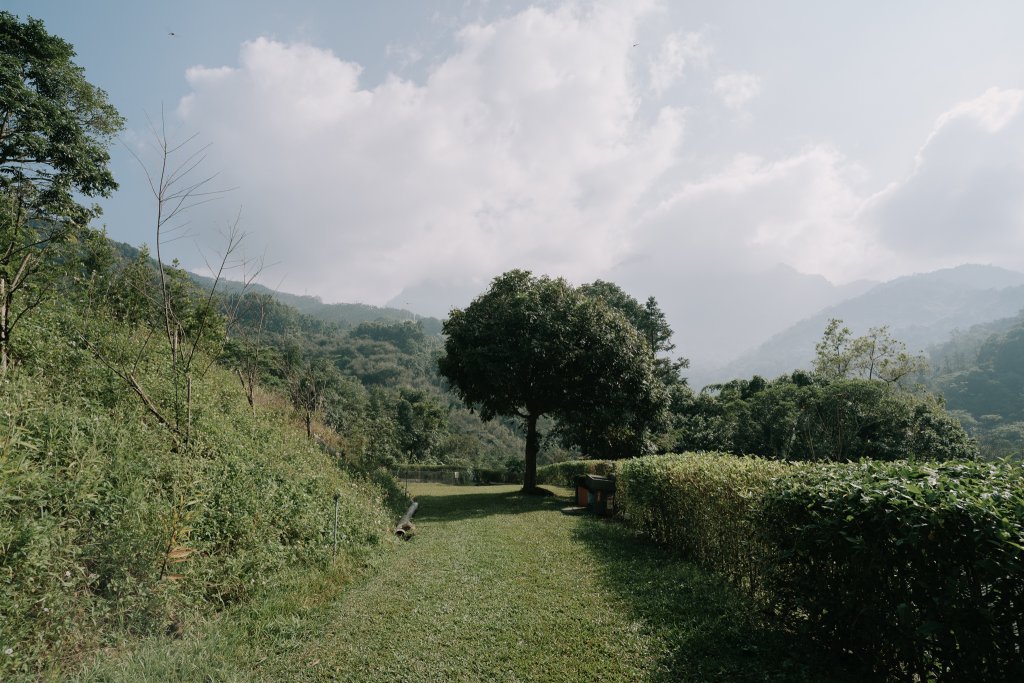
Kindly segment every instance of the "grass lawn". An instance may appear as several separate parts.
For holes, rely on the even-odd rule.
[[[619,524],[561,513],[568,499],[519,496],[514,486],[464,487],[424,484],[411,487],[420,504],[413,539],[390,546],[384,556],[363,566],[342,567],[313,579],[297,578],[278,593],[230,614],[176,641],[161,639],[102,661],[82,675],[87,680],[436,682],[441,681],[810,681],[847,679],[817,656],[766,627],[744,607],[743,601],[717,580],[640,539]]]

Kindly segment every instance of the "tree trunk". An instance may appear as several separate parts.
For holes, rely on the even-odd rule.
[[[527,428],[525,454],[524,481],[523,493],[533,493],[537,487],[537,457],[539,450],[539,436],[537,430],[537,425],[538,415],[530,414],[527,418]]]

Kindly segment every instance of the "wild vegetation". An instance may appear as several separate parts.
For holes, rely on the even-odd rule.
[[[930,349],[933,368],[928,380],[931,387],[945,397],[948,407],[978,442],[983,456],[992,459],[1010,457],[1019,461],[1024,459],[1024,370],[1024,313],[1017,316],[974,327],[956,335],[948,342]]]
[[[673,398],[673,428],[662,441],[666,451],[708,450],[747,454],[782,460],[844,461],[868,458],[883,460],[938,460],[977,458],[977,447],[956,419],[945,410],[941,398],[907,383],[927,367],[923,357],[908,355],[900,343],[890,338],[885,328],[873,329],[866,337],[855,338],[835,319],[825,330],[812,371],[797,371],[770,381],[760,377],[709,386],[699,394],[678,391]]]
[[[80,198],[106,194],[116,187],[108,170],[106,146],[122,122],[101,91],[86,82],[69,44],[47,33],[41,23],[0,12],[0,36],[3,45],[0,162],[0,498],[0,678],[72,670],[88,653],[146,634],[181,633],[200,616],[240,602],[274,582],[281,572],[301,568],[313,572],[328,567],[335,553],[351,558],[382,542],[400,495],[393,480],[327,455],[295,429],[279,396],[261,391],[246,395],[216,362],[231,318],[215,291],[198,291],[180,266],[151,260],[144,251],[134,260],[118,259],[105,237],[86,226],[97,210],[77,203]],[[187,164],[155,182],[158,231],[167,227],[167,205],[194,192]],[[222,268],[236,242],[230,237]]]
[[[237,602],[273,583],[278,572],[290,567],[325,568],[331,561],[336,493],[338,497],[340,549],[345,556],[381,542],[401,498],[394,484],[340,465],[301,435],[273,396],[261,397],[254,415],[233,377],[215,365],[192,381],[188,444],[158,419],[119,374],[97,360],[95,348],[109,357],[129,349],[133,355],[131,376],[159,406],[173,404],[172,366],[160,349],[139,350],[150,332],[118,322],[90,322],[85,336],[79,301],[42,303],[21,329],[16,365],[4,376],[0,393],[0,639],[7,653],[0,661],[4,677],[49,668],[69,668],[94,648],[114,646],[129,636],[186,630],[195,617]]]
[[[37,23],[0,12],[0,581],[0,677],[140,677],[140,670],[231,679],[239,670],[270,681],[300,675],[472,680],[507,672],[506,650],[526,651],[513,665],[525,679],[576,678],[584,658],[597,651],[611,677],[801,680],[834,670],[807,642],[866,663],[872,675],[909,680],[1011,680],[1020,676],[1024,601],[1024,493],[1021,466],[991,459],[1019,455],[1024,436],[1024,323],[1019,318],[976,329],[931,352],[932,369],[881,326],[857,338],[837,319],[827,324],[812,367],[770,379],[736,379],[694,393],[681,375],[687,361],[673,358],[672,331],[653,297],[642,303],[608,281],[580,285],[515,269],[495,278],[488,290],[443,323],[398,311],[291,297],[253,286],[261,265],[236,258],[245,234],[234,225],[208,278],[198,278],[164,256],[181,214],[210,195],[198,152],[155,129],[156,164],[139,159],[154,198],[154,250],[113,244],[89,225],[99,210],[82,202],[115,190],[106,149],[124,122],[73,61],[73,48]],[[430,538],[397,548],[387,529],[408,500],[386,467],[409,480],[412,472],[444,472],[464,483],[522,482],[524,493],[570,484],[580,474],[616,475],[628,529],[561,514],[562,502],[511,494],[511,490],[418,488]],[[293,625],[312,621],[332,646],[329,654]],[[410,626],[406,650],[393,648],[393,623],[404,618]],[[261,645],[274,649],[275,659],[253,659]],[[337,610],[357,616],[339,626]]]

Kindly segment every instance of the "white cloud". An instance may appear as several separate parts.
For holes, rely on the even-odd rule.
[[[639,92],[633,76],[631,42],[649,7],[624,4],[582,9],[572,4],[548,11],[534,7],[501,21],[462,28],[455,53],[432,68],[422,84],[391,75],[373,89],[360,85],[360,67],[324,49],[262,38],[243,44],[237,68],[192,68],[187,75],[192,89],[177,110],[184,123],[215,142],[212,158],[240,190],[248,227],[290,271],[285,287],[318,292],[330,300],[357,300],[381,303],[420,281],[452,282],[489,276],[518,265],[583,279],[615,262],[639,200],[673,163],[683,130],[682,112],[667,107],[641,116]]]
[[[851,221],[863,200],[854,189],[862,171],[833,149],[817,145],[789,158],[772,161],[745,155],[738,156],[724,169],[704,179],[683,185],[668,199],[643,217],[635,232],[634,251],[646,265],[641,266],[656,278],[674,279],[673,273],[753,272],[784,263],[804,273],[823,273],[838,281],[860,276],[863,262],[878,256],[875,241]]]
[[[866,170],[831,143],[814,139],[787,150],[788,140],[743,139],[724,163],[714,151],[694,152],[682,143],[707,131],[731,140],[730,122],[714,99],[741,113],[762,90],[759,77],[742,70],[723,73],[708,86],[710,67],[689,85],[692,66],[709,61],[713,48],[701,33],[658,31],[658,7],[622,2],[531,7],[506,18],[462,27],[448,58],[418,63],[419,81],[390,75],[372,88],[361,82],[362,67],[316,46],[260,38],[242,45],[237,66],[189,69],[190,93],[177,108],[184,125],[214,142],[211,160],[240,191],[245,226],[287,273],[284,289],[316,293],[327,299],[384,303],[399,295],[428,310],[416,291],[432,293],[436,313],[507,268],[523,267],[580,281],[605,276],[633,285],[636,296],[657,295],[676,330],[730,329],[720,321],[725,310],[739,320],[780,321],[770,291],[759,292],[758,312],[740,308],[758,285],[749,275],[784,265],[838,281],[893,275],[972,260],[1020,267],[1023,251],[1024,93],[993,89],[938,116],[930,136],[924,133],[912,176],[871,197]],[[744,348],[759,340],[735,336],[728,342]],[[656,47],[653,58],[637,42],[639,34]],[[760,143],[761,154],[741,153],[746,142]],[[800,279],[787,271],[784,279],[797,292]],[[689,106],[659,106],[663,99]]]
[[[761,93],[761,79],[754,74],[743,72],[729,72],[720,76],[715,80],[713,89],[727,107],[734,110],[743,109],[749,102]]]
[[[649,72],[651,88],[656,95],[660,96],[681,79],[687,66],[692,63],[700,64],[706,61],[713,51],[704,34],[699,32],[687,33],[674,32],[664,38],[656,55],[650,59]]]
[[[992,88],[976,99],[961,103],[939,117],[929,140],[947,126],[960,119],[970,120],[982,127],[987,133],[997,133],[1019,114],[1024,95],[1024,91]]]
[[[902,257],[922,270],[971,262],[994,263],[1014,268],[1024,268],[1024,195],[1020,190],[1024,185],[1024,91],[990,89],[977,98],[958,104],[939,117],[932,131],[916,156],[913,172],[902,181],[893,183],[867,201],[857,220]]]

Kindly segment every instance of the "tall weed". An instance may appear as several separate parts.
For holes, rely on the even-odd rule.
[[[235,378],[215,367],[194,385],[193,438],[185,449],[143,407],[137,396],[76,341],[73,310],[50,304],[24,323],[19,365],[0,380],[0,679],[73,668],[85,653],[138,635],[181,632],[194,616],[240,601],[272,582],[282,569],[324,569],[332,560],[336,493],[338,497],[339,553],[359,554],[386,540],[400,495],[394,481],[376,474],[348,471],[310,442],[282,414],[258,410],[255,418]],[[125,325],[110,323],[104,331],[104,344],[138,352],[135,371],[155,395],[169,391],[162,359],[148,350],[143,339]]]

